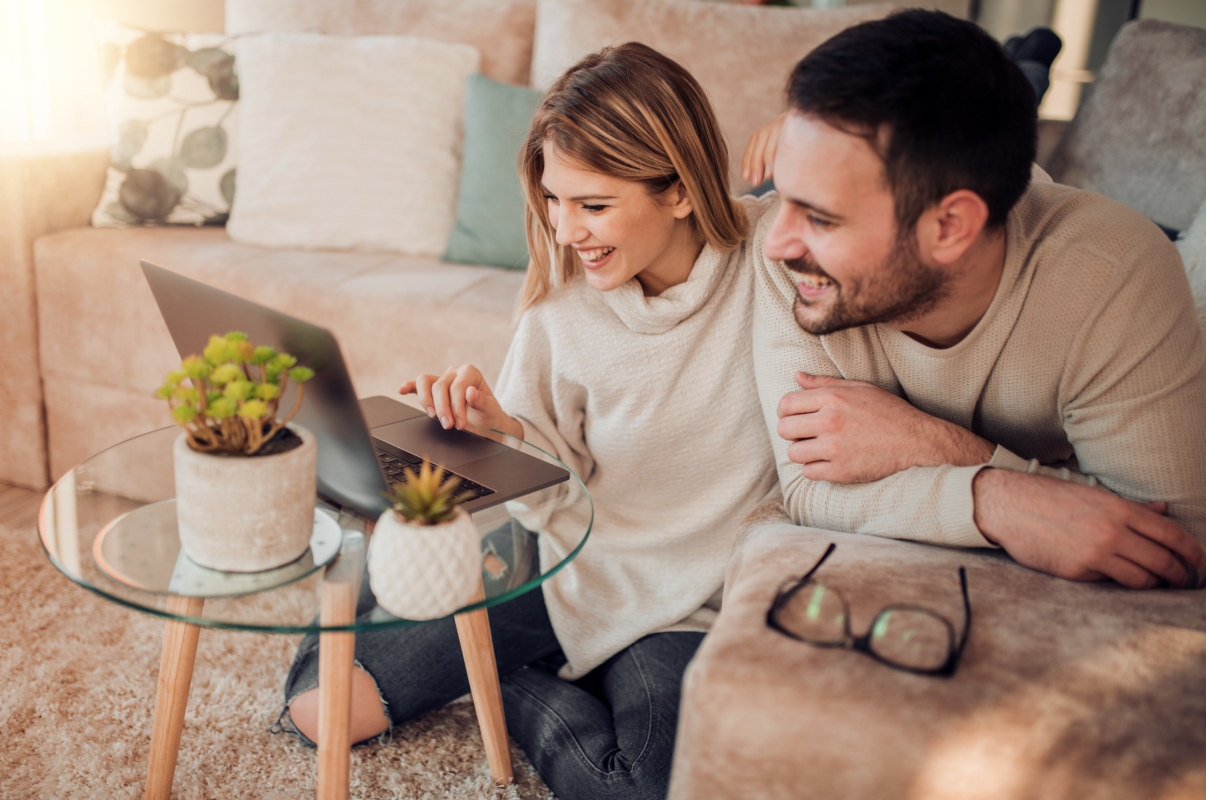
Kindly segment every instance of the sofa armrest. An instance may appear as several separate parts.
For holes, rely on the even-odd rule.
[[[1206,760],[1201,732],[1206,709],[1206,624],[1199,592],[1167,590],[1139,592],[1113,584],[1068,581],[1022,567],[1000,551],[954,548],[786,525],[772,504],[764,504],[744,524],[730,566],[721,613],[685,672],[669,800],[830,800],[916,800],[1066,798],[1174,800],[1206,787]],[[953,636],[970,633],[956,673],[948,678],[916,675],[844,648],[809,646],[769,628],[767,614],[785,581],[798,578],[819,561],[830,543],[837,547],[817,577],[845,597],[851,633],[871,632],[885,607],[907,605],[930,609],[951,622]],[[966,567],[971,616],[962,610],[959,567]]]
[[[0,425],[0,481],[38,489],[47,486],[48,478],[41,376],[39,363],[34,260],[34,241],[42,235],[87,224],[104,187],[109,151],[104,142],[92,137],[62,146],[24,146],[0,149],[0,287],[0,352],[4,353],[4,369],[0,370],[0,407],[5,408],[4,424]]]
[[[0,187],[8,202],[15,193],[20,201],[22,213],[19,217],[27,240],[31,244],[38,236],[89,224],[92,212],[99,200],[105,184],[109,155],[108,137],[88,136],[60,145],[33,145],[0,150],[0,166],[8,179]],[[0,221],[0,225],[10,226],[15,220],[11,217]]]

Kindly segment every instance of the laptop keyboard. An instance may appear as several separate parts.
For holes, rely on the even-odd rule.
[[[397,454],[385,451],[378,448],[376,454],[388,484],[391,488],[396,484],[406,482],[404,469],[409,467],[415,474],[419,471],[422,460],[420,457],[401,451]],[[494,491],[445,468],[446,476],[457,477],[460,481],[458,488],[459,493],[469,492],[478,497],[483,497],[494,494]]]

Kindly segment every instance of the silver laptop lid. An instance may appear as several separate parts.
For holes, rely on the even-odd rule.
[[[238,331],[246,333],[255,345],[266,345],[295,356],[300,364],[315,369],[315,377],[306,383],[303,406],[294,420],[312,431],[318,440],[317,473],[319,493],[371,519],[379,515],[388,505],[384,497],[386,486],[376,459],[375,450],[335,336],[327,330],[144,261],[139,262],[181,358],[202,352],[210,335]],[[281,403],[281,409],[292,409],[296,397],[297,385],[291,385]]]

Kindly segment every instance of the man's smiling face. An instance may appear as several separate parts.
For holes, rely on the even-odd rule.
[[[949,292],[949,279],[944,272],[921,262],[912,232],[898,237],[893,196],[886,183],[882,161],[868,140],[842,131],[817,118],[793,111],[784,123],[774,163],[774,181],[784,201],[769,232],[764,247],[767,258],[784,261],[798,279],[794,314],[801,329],[819,336],[852,327],[881,322],[901,324],[917,319],[932,310]]]

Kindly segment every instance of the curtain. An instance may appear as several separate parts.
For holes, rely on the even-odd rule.
[[[0,144],[49,141],[102,131],[106,128],[96,49],[91,25],[92,15],[88,0],[0,0]]]

